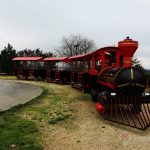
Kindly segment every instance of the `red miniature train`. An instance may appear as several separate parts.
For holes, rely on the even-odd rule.
[[[137,68],[132,67],[132,58],[135,52],[138,47],[138,42],[131,39],[128,37],[124,40],[119,42],[117,47],[113,46],[109,47],[104,47],[88,53],[69,57],[62,57],[46,58],[44,59],[36,57],[24,57],[20,58],[17,57],[13,59],[16,62],[20,61],[22,64],[21,68],[16,70],[16,74],[18,78],[27,79],[37,79],[45,80],[48,82],[56,82],[62,84],[71,84],[71,86],[79,89],[85,92],[89,92],[93,101],[97,102],[96,104],[96,108],[98,112],[103,114],[106,119],[117,122],[137,128],[142,129],[146,129],[150,124],[149,93],[144,93],[147,86],[147,81],[143,71]],[[34,69],[32,68],[33,66],[30,64],[35,64],[34,65]],[[31,66],[32,66],[31,68],[26,66]]]

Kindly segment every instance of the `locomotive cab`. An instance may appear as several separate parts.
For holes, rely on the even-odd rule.
[[[90,57],[90,67],[89,74],[91,74],[91,76],[96,75],[98,75],[100,71],[104,69],[104,68],[111,67],[119,67],[123,66],[123,57],[120,52],[118,48],[119,47],[105,47],[100,49],[99,49],[93,52],[91,56]]]

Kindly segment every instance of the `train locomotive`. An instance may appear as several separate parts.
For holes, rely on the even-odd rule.
[[[81,90],[86,93],[90,93],[92,101],[96,102],[96,108],[99,113],[103,115],[105,119],[122,124],[136,128],[141,129],[146,129],[150,124],[150,109],[149,105],[150,101],[150,94],[145,92],[146,87],[147,88],[148,84],[143,70],[132,66],[132,58],[135,52],[138,47],[138,42],[131,39],[128,36],[125,40],[118,42],[118,46],[114,46],[104,47],[88,53],[69,57],[47,58],[43,59],[43,62],[47,63],[47,61],[50,61],[50,64],[54,64],[54,60],[58,62],[64,62],[68,64],[67,70],[62,68],[58,74],[58,69],[52,69],[45,67],[45,80],[50,78],[49,72],[56,74],[56,77],[52,77],[61,83],[67,81],[72,87],[77,88]],[[14,58],[13,60],[18,59]]]
[[[149,102],[149,93],[144,92],[147,86],[147,81],[145,76],[143,70],[142,70],[138,68],[132,67],[132,57],[138,46],[138,42],[131,40],[128,36],[125,40],[118,43],[118,50],[116,50],[117,54],[116,54],[115,58],[118,57],[117,59],[110,59],[111,55],[110,55],[113,50],[113,48],[105,48],[105,53],[109,51],[109,56],[103,59],[106,61],[108,57],[108,64],[110,64],[110,61],[113,61],[113,66],[108,65],[108,67],[103,67],[99,73],[98,78],[97,77],[95,81],[90,85],[92,85],[91,92],[92,99],[93,101],[97,101],[96,107],[98,112],[104,115],[104,117],[108,120],[109,120],[130,126],[141,129],[146,129],[149,125],[150,121]],[[107,64],[103,64],[103,66],[105,65]],[[117,63],[118,60],[118,65]]]

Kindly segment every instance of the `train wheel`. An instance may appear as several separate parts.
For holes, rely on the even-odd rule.
[[[91,98],[93,102],[97,102],[97,94],[95,90],[93,88],[91,91]]]
[[[63,85],[63,81],[59,81],[59,84],[62,85]]]
[[[90,91],[90,84],[88,83],[83,83],[82,92],[85,93],[89,93]]]
[[[87,90],[84,86],[82,89],[83,93],[87,93]]]
[[[83,84],[82,88],[82,92],[84,93],[88,93],[86,92],[87,90],[84,84]]]
[[[74,83],[71,83],[71,87],[74,88]]]
[[[85,88],[82,89],[83,93],[89,93],[90,91],[90,89],[88,88],[83,87]]]

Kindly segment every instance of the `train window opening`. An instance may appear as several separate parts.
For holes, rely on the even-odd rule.
[[[59,62],[56,62],[55,65],[55,69],[58,70],[60,69],[58,69],[59,67]]]
[[[84,69],[84,61],[82,60],[78,60],[80,61],[77,61],[78,66],[78,70],[81,71],[85,70]]]
[[[65,62],[58,62],[57,65],[57,69],[60,70],[69,70],[69,64]]]
[[[70,68],[73,72],[75,69],[75,62],[73,61],[71,62],[70,63]]]
[[[113,66],[113,68],[116,64],[116,52],[105,52],[105,65],[106,67]]]
[[[29,61],[27,61],[27,68],[31,69],[35,69],[35,62]]]
[[[91,63],[90,59],[92,58],[88,57],[86,60],[86,70],[90,70],[91,66]]]
[[[112,52],[111,55],[111,63],[116,63],[116,52]]]
[[[77,82],[78,80],[78,73],[75,73],[74,76],[74,82]]]
[[[25,61],[19,61],[21,62],[17,62],[16,65],[17,66],[19,67],[17,68],[21,68],[26,69],[27,67],[27,62]]]
[[[99,72],[101,69],[101,60],[96,60],[95,63],[95,69]]]
[[[50,69],[56,69],[56,62],[46,62],[47,64],[47,68]]]
[[[39,62],[39,67],[43,69],[45,68],[45,66],[44,62]]]
[[[123,56],[121,54],[120,59],[120,65],[122,68],[123,64]]]
[[[95,56],[95,69],[99,72],[101,69],[101,62],[100,57],[101,59],[100,55],[96,55],[98,56]]]

